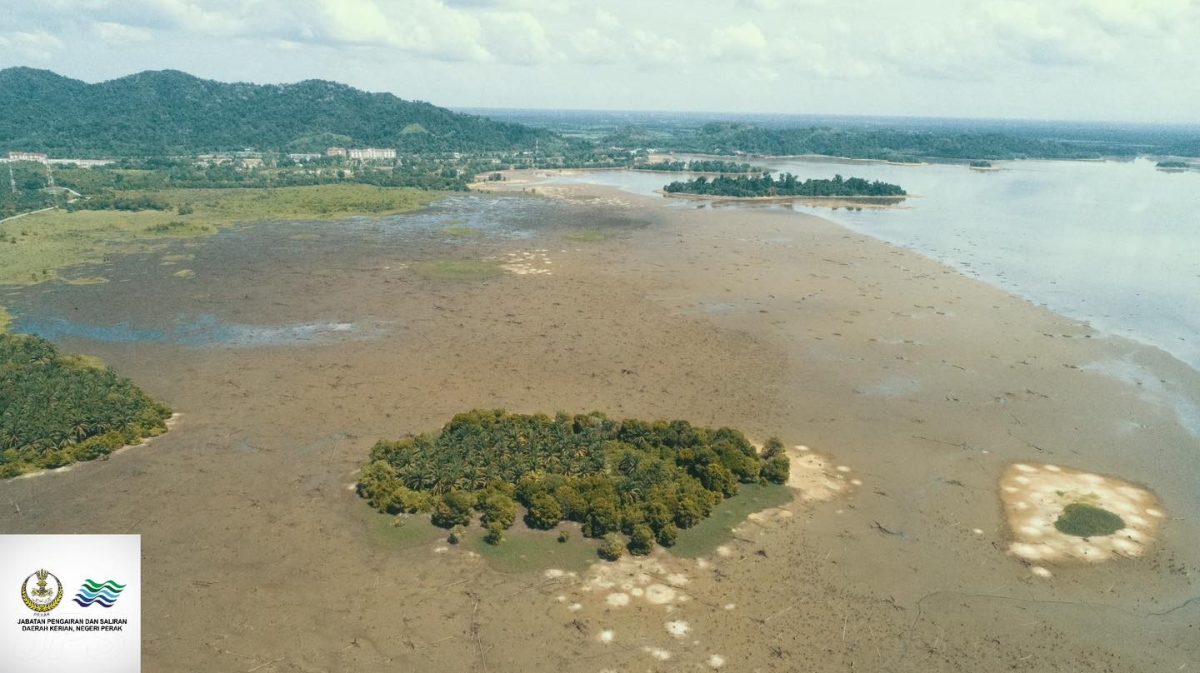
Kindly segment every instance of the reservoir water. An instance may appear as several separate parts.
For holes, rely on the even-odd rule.
[[[851,229],[921,253],[1066,316],[1087,322],[1103,332],[1129,337],[1158,347],[1200,371],[1200,172],[1164,173],[1147,160],[1118,162],[1015,161],[994,163],[998,170],[978,171],[952,164],[906,165],[773,159],[756,162],[804,178],[854,176],[900,184],[912,195],[899,209],[854,211],[796,205],[792,208],[832,219]],[[607,183],[640,194],[651,194],[679,175],[637,172],[597,172],[582,176],[561,176],[555,181]]]

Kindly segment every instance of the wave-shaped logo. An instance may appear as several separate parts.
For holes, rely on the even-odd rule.
[[[102,583],[98,583],[88,578],[72,600],[82,607],[88,607],[94,604],[98,604],[106,608],[111,608],[127,585],[119,584],[111,579]]]

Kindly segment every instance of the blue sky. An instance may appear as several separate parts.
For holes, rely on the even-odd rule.
[[[0,0],[0,66],[29,65],[94,82],[148,69],[174,68],[209,78],[267,83],[323,78],[447,106],[576,108],[1200,122],[1200,0],[624,0],[598,2],[514,0]]]

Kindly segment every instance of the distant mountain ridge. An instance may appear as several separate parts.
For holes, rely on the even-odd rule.
[[[70,157],[167,155],[252,148],[283,151],[318,151],[337,140],[355,146],[395,147],[403,152],[496,151],[531,149],[536,142],[555,144],[559,137],[549,131],[458,113],[427,103],[401,99],[389,93],[368,93],[343,84],[321,80],[308,80],[293,84],[263,85],[206,80],[175,70],[147,71],[92,85],[45,70],[14,66],[0,71],[0,151],[25,150]]]

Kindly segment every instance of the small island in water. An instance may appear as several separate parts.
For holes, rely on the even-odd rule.
[[[685,421],[612,420],[600,413],[555,416],[510,414],[502,410],[475,410],[457,415],[439,432],[376,443],[358,481],[357,492],[379,511],[394,514],[431,513],[432,524],[452,530],[451,541],[457,541],[478,513],[488,543],[498,544],[523,511],[524,522],[529,528],[550,530],[565,520],[580,523],[584,537],[603,539],[597,552],[612,561],[624,553],[647,554],[657,545],[672,546],[680,532],[706,519],[720,502],[739,493],[739,484],[786,483],[791,465],[780,441],[771,438],[759,452],[737,429],[696,427]]]
[[[765,174],[760,176],[718,177],[710,179],[702,176],[685,181],[676,181],[664,186],[663,190],[667,195],[680,194],[737,198],[879,198],[898,199],[906,196],[907,192],[898,185],[854,177],[848,178],[836,175],[831,179],[815,179],[801,180],[788,172],[775,177]]]
[[[148,396],[127,379],[121,377],[94,358],[62,354],[49,342],[35,336],[0,333],[0,478],[11,478],[30,471],[60,467],[71,463],[101,458],[122,447],[165,432],[172,410]]]
[[[1189,163],[1185,161],[1175,160],[1164,160],[1156,163],[1156,168],[1163,171],[1172,172],[1183,171],[1187,170],[1191,167]]]

